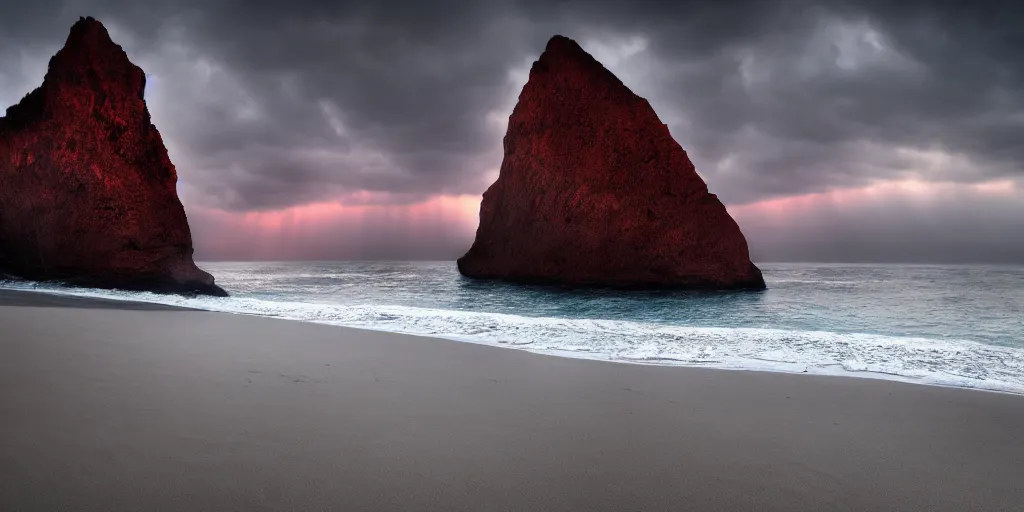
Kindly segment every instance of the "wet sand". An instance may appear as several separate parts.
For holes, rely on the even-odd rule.
[[[867,379],[632,365],[561,358],[453,341],[147,305],[3,292],[0,303],[0,510],[219,511],[223,510],[466,511],[892,510],[1007,511],[1024,509],[1024,397]]]

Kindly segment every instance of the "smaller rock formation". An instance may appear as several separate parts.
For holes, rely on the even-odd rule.
[[[101,23],[90,17],[81,19],[72,27],[64,47],[51,59],[43,84],[0,117],[0,273],[35,280],[57,280],[76,285],[166,292],[226,295],[214,282],[214,278],[194,265],[191,236],[185,213],[176,193],[177,174],[144,102],[145,75],[109,37]]]
[[[573,40],[555,35],[534,65],[512,114],[504,141],[504,157],[497,181],[484,193],[480,213],[480,223],[472,249],[457,263],[463,276],[525,282],[639,288],[763,289],[765,285],[760,270],[750,261],[747,243],[737,224],[695,171],[693,164],[645,99],[637,96]]]

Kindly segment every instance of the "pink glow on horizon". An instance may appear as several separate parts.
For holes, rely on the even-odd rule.
[[[321,259],[376,258],[383,251],[387,258],[455,258],[470,247],[478,222],[480,195],[435,196],[419,203],[392,205],[375,202],[376,194],[350,194],[344,201],[314,203],[265,212],[234,212],[205,208],[188,208],[198,259]],[[797,231],[817,224],[829,213],[843,213],[858,216],[871,209],[899,203],[923,212],[939,205],[939,201],[960,198],[1013,200],[1023,192],[1012,180],[975,184],[931,183],[919,181],[882,181],[863,187],[771,199],[748,204],[728,206],[728,210],[748,235],[771,225]]]
[[[479,198],[475,196],[462,195],[458,196],[435,196],[426,201],[407,205],[365,204],[346,205],[339,202],[328,202],[314,203],[270,211],[229,212],[221,210],[205,210],[225,220],[229,219],[240,228],[267,232],[280,232],[317,224],[342,222],[349,223],[358,223],[372,217],[384,217],[403,218],[413,227],[431,224],[441,221],[461,223],[471,218],[475,221],[479,205]]]
[[[440,253],[440,245],[470,241],[476,229],[480,197],[465,195],[432,197],[419,203],[392,205],[366,202],[370,194],[346,197],[358,203],[324,202],[302,205],[271,211],[234,212],[201,207],[189,209],[194,241],[199,259],[293,259],[372,258],[380,249],[395,258],[407,247],[411,257],[421,257],[412,250],[422,246],[431,246],[428,256]]]
[[[778,198],[728,207],[731,214],[738,217],[757,217],[761,216],[788,217],[807,214],[822,208],[839,209],[854,209],[871,203],[885,200],[898,199],[919,204],[926,204],[931,200],[960,192],[973,195],[996,196],[1012,196],[1018,192],[1016,184],[1010,180],[993,181],[975,184],[933,183],[914,180],[903,181],[883,181],[861,188],[836,189],[831,191]]]

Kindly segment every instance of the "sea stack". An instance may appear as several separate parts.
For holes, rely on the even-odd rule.
[[[36,280],[54,280],[85,286],[193,294],[227,295],[214,282],[214,278],[194,265],[191,236],[185,212],[176,194],[177,175],[144,101],[145,75],[110,38],[104,25],[90,17],[75,22],[63,48],[51,58],[43,84],[9,109],[0,120],[0,274]]]
[[[531,69],[528,80],[511,115],[504,141],[504,157],[497,181],[484,193],[475,241],[466,255],[458,260],[459,271],[467,277],[520,282],[649,289],[765,289],[761,271],[750,261],[747,243],[737,224],[695,171],[694,165],[646,100],[636,95],[572,39],[555,35]]]

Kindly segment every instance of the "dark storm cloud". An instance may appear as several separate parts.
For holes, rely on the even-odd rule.
[[[786,195],[863,184],[875,179],[920,178],[926,180],[980,181],[1024,174],[1024,99],[1020,55],[1024,48],[1018,23],[1024,13],[1015,3],[946,3],[946,11],[921,3],[881,3],[748,2],[745,9],[732,2],[722,2],[713,7],[684,6],[676,12],[662,11],[654,4],[636,4],[635,10],[618,9],[606,24],[642,32],[650,39],[651,84],[647,85],[655,107],[686,119],[673,126],[673,133],[688,148],[702,171],[726,200],[743,202],[775,195]],[[936,151],[959,156],[952,162],[933,162]]]
[[[644,50],[620,63],[607,64],[639,93],[649,97],[712,186],[727,201],[736,202],[864,184],[876,179],[912,178],[972,182],[1022,174],[1024,158],[1024,77],[1018,56],[1024,53],[1016,2],[948,2],[938,9],[929,2],[809,1],[658,2],[641,0],[460,2],[378,1],[369,2],[198,0],[144,2],[81,0],[23,3],[3,9],[4,62],[54,51],[77,12],[97,15],[153,78],[149,99],[194,201],[232,209],[276,208],[361,190],[386,191],[406,201],[436,193],[481,193],[500,161],[501,120],[522,83],[509,79],[509,70],[527,66],[554,32],[612,46],[633,36],[643,41]],[[7,76],[0,86],[9,103],[19,94],[8,90],[24,84]]]
[[[500,162],[503,127],[530,65],[554,32],[574,37],[653,105],[714,190],[729,204],[871,184],[877,180],[976,183],[1024,176],[1024,86],[1024,10],[1017,2],[833,1],[675,1],[625,0],[385,1],[119,0],[36,1],[0,7],[0,104],[15,102],[41,80],[47,58],[59,47],[76,16],[90,14],[102,20],[135,61],[151,75],[146,97],[180,172],[185,203],[239,211],[277,208],[324,200],[406,204],[438,194],[478,194],[486,188]],[[864,217],[865,229],[882,220]],[[988,208],[980,195],[972,207]]]
[[[155,119],[168,141],[185,182],[203,202],[234,209],[281,207],[360,189],[395,192],[395,198],[437,193],[479,193],[485,185],[481,164],[493,166],[501,135],[488,126],[485,113],[512,90],[505,73],[526,46],[515,23],[495,11],[481,12],[475,3],[421,3],[243,2],[176,2],[147,2],[145,8],[125,2],[81,2],[52,12],[75,10],[96,14],[131,55],[152,77],[148,96]],[[39,24],[54,32],[43,6],[5,12],[6,25],[24,27]],[[41,57],[56,50],[63,35],[25,40],[19,50]],[[5,95],[11,103],[17,94],[6,91],[19,84],[5,85]],[[75,18],[64,15],[66,25]]]

